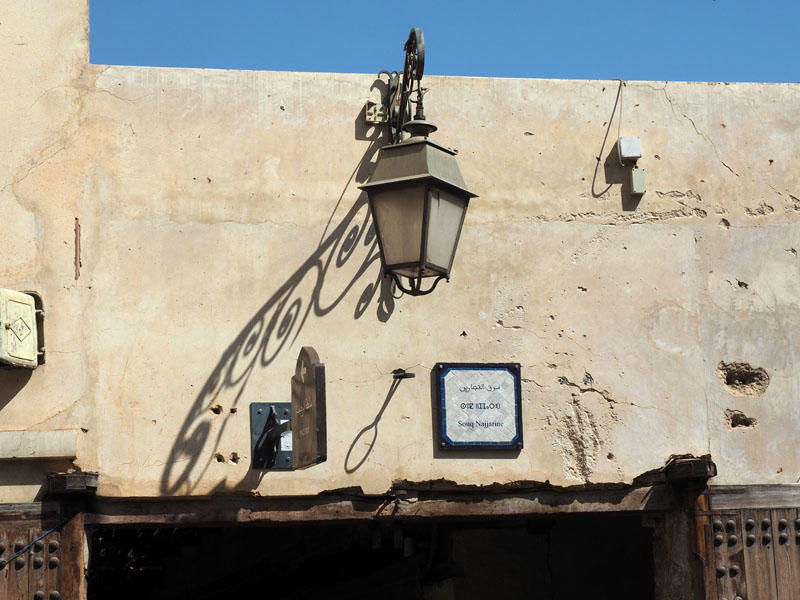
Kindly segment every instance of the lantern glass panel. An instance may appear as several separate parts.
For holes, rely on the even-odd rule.
[[[422,225],[424,210],[425,186],[420,185],[401,187],[394,187],[372,192],[371,203],[373,214],[381,240],[386,266],[420,261],[421,249]]]
[[[449,273],[451,268],[468,200],[449,191],[431,187],[429,191],[429,198],[427,232],[426,263],[433,264]]]

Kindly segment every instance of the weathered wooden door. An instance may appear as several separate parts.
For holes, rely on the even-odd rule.
[[[61,561],[61,534],[57,529],[41,540],[34,541],[44,533],[40,519],[8,520],[0,522],[0,559],[7,562],[0,574],[0,599],[57,599],[61,597],[60,567]]]
[[[0,600],[79,600],[81,593],[81,580],[83,541],[81,514],[68,519],[61,519],[59,508],[47,512],[40,503],[21,505],[0,505]]]
[[[800,512],[795,508],[743,508],[738,510],[716,511],[702,518],[706,547],[706,594],[709,600],[800,600]]]

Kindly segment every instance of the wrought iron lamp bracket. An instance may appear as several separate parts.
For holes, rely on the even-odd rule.
[[[410,285],[403,285],[402,281],[396,273],[384,270],[384,276],[390,276],[396,287],[402,291],[403,293],[415,296],[427,295],[433,292],[439,282],[444,279],[449,281],[449,277],[442,275],[439,276],[434,279],[430,287],[426,290],[422,290],[422,277],[412,278],[407,278]]]
[[[421,28],[413,28],[410,32],[408,40],[404,43],[405,55],[404,67],[402,75],[396,71],[381,70],[378,75],[387,75],[388,79],[387,93],[380,105],[371,102],[367,102],[366,113],[366,121],[373,124],[385,124],[389,126],[390,143],[394,144],[402,141],[403,137],[404,126],[412,120],[411,113],[411,103],[416,104],[416,109],[413,121],[425,121],[423,97],[427,90],[421,87],[421,81],[424,71],[424,38]],[[410,98],[416,93],[415,99]]]

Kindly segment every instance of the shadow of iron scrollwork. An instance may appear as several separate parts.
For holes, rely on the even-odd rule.
[[[356,303],[353,318],[360,319],[372,303],[376,303],[376,318],[383,323],[389,319],[394,309],[394,301],[391,284],[379,268],[380,259],[376,236],[367,205],[365,194],[360,194],[356,202],[332,230],[328,232],[341,201],[354,179],[359,182],[366,181],[374,168],[373,160],[384,141],[380,131],[364,126],[362,113],[356,119],[356,139],[372,142],[351,174],[339,197],[317,248],[287,280],[277,289],[254,315],[224,352],[204,384],[189,410],[169,452],[161,478],[160,489],[164,495],[191,494],[213,461],[229,420],[223,420],[213,434],[209,412],[222,391],[232,399],[227,402],[233,408],[242,402],[249,380],[255,371],[268,368],[278,355],[294,343],[311,316],[324,317],[334,310],[368,272],[375,278],[367,282]],[[261,478],[250,472],[243,481],[230,485],[223,481],[216,490],[231,489],[255,483]],[[332,273],[337,273],[336,285],[329,283]]]

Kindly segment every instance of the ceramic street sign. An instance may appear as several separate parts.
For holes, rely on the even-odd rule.
[[[435,367],[436,389],[439,411],[439,446],[443,449],[521,449],[523,444],[521,412],[520,365],[516,363],[437,363]]]

